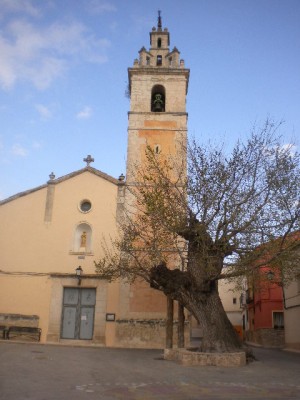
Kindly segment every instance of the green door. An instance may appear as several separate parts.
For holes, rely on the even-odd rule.
[[[93,338],[94,319],[96,296],[96,289],[86,288],[64,288],[62,319],[61,339],[76,339],[89,340]]]

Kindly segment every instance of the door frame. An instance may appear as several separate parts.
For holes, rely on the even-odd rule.
[[[63,286],[62,301],[61,314],[60,335],[60,339],[75,340],[93,340],[94,336],[95,322],[95,315],[96,305],[97,291],[95,287],[86,287],[82,288],[77,286],[73,287],[67,286]],[[80,338],[81,326],[82,316],[81,312],[82,308],[89,308],[93,309],[92,328],[92,334],[90,338]],[[75,308],[75,319],[74,338],[69,338],[63,337],[64,319],[64,313],[65,307]],[[68,289],[72,289],[77,290],[78,294],[78,300],[76,305],[69,304],[65,304],[64,299],[65,291]],[[95,303],[92,305],[81,304],[82,293],[86,290],[93,290],[95,294]]]

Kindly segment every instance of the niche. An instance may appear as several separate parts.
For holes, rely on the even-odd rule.
[[[85,223],[80,223],[76,228],[74,238],[74,244],[73,246],[74,252],[82,252],[87,253],[91,252],[92,234],[92,230],[89,224]]]

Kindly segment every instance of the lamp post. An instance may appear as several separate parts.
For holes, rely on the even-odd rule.
[[[83,271],[81,267],[82,266],[78,266],[75,271],[76,273],[76,275],[78,279],[78,286],[81,285],[81,278]]]

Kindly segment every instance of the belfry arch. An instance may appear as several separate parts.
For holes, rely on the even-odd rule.
[[[152,88],[151,99],[151,112],[165,112],[165,105],[166,95],[164,86],[160,85],[156,85]]]

